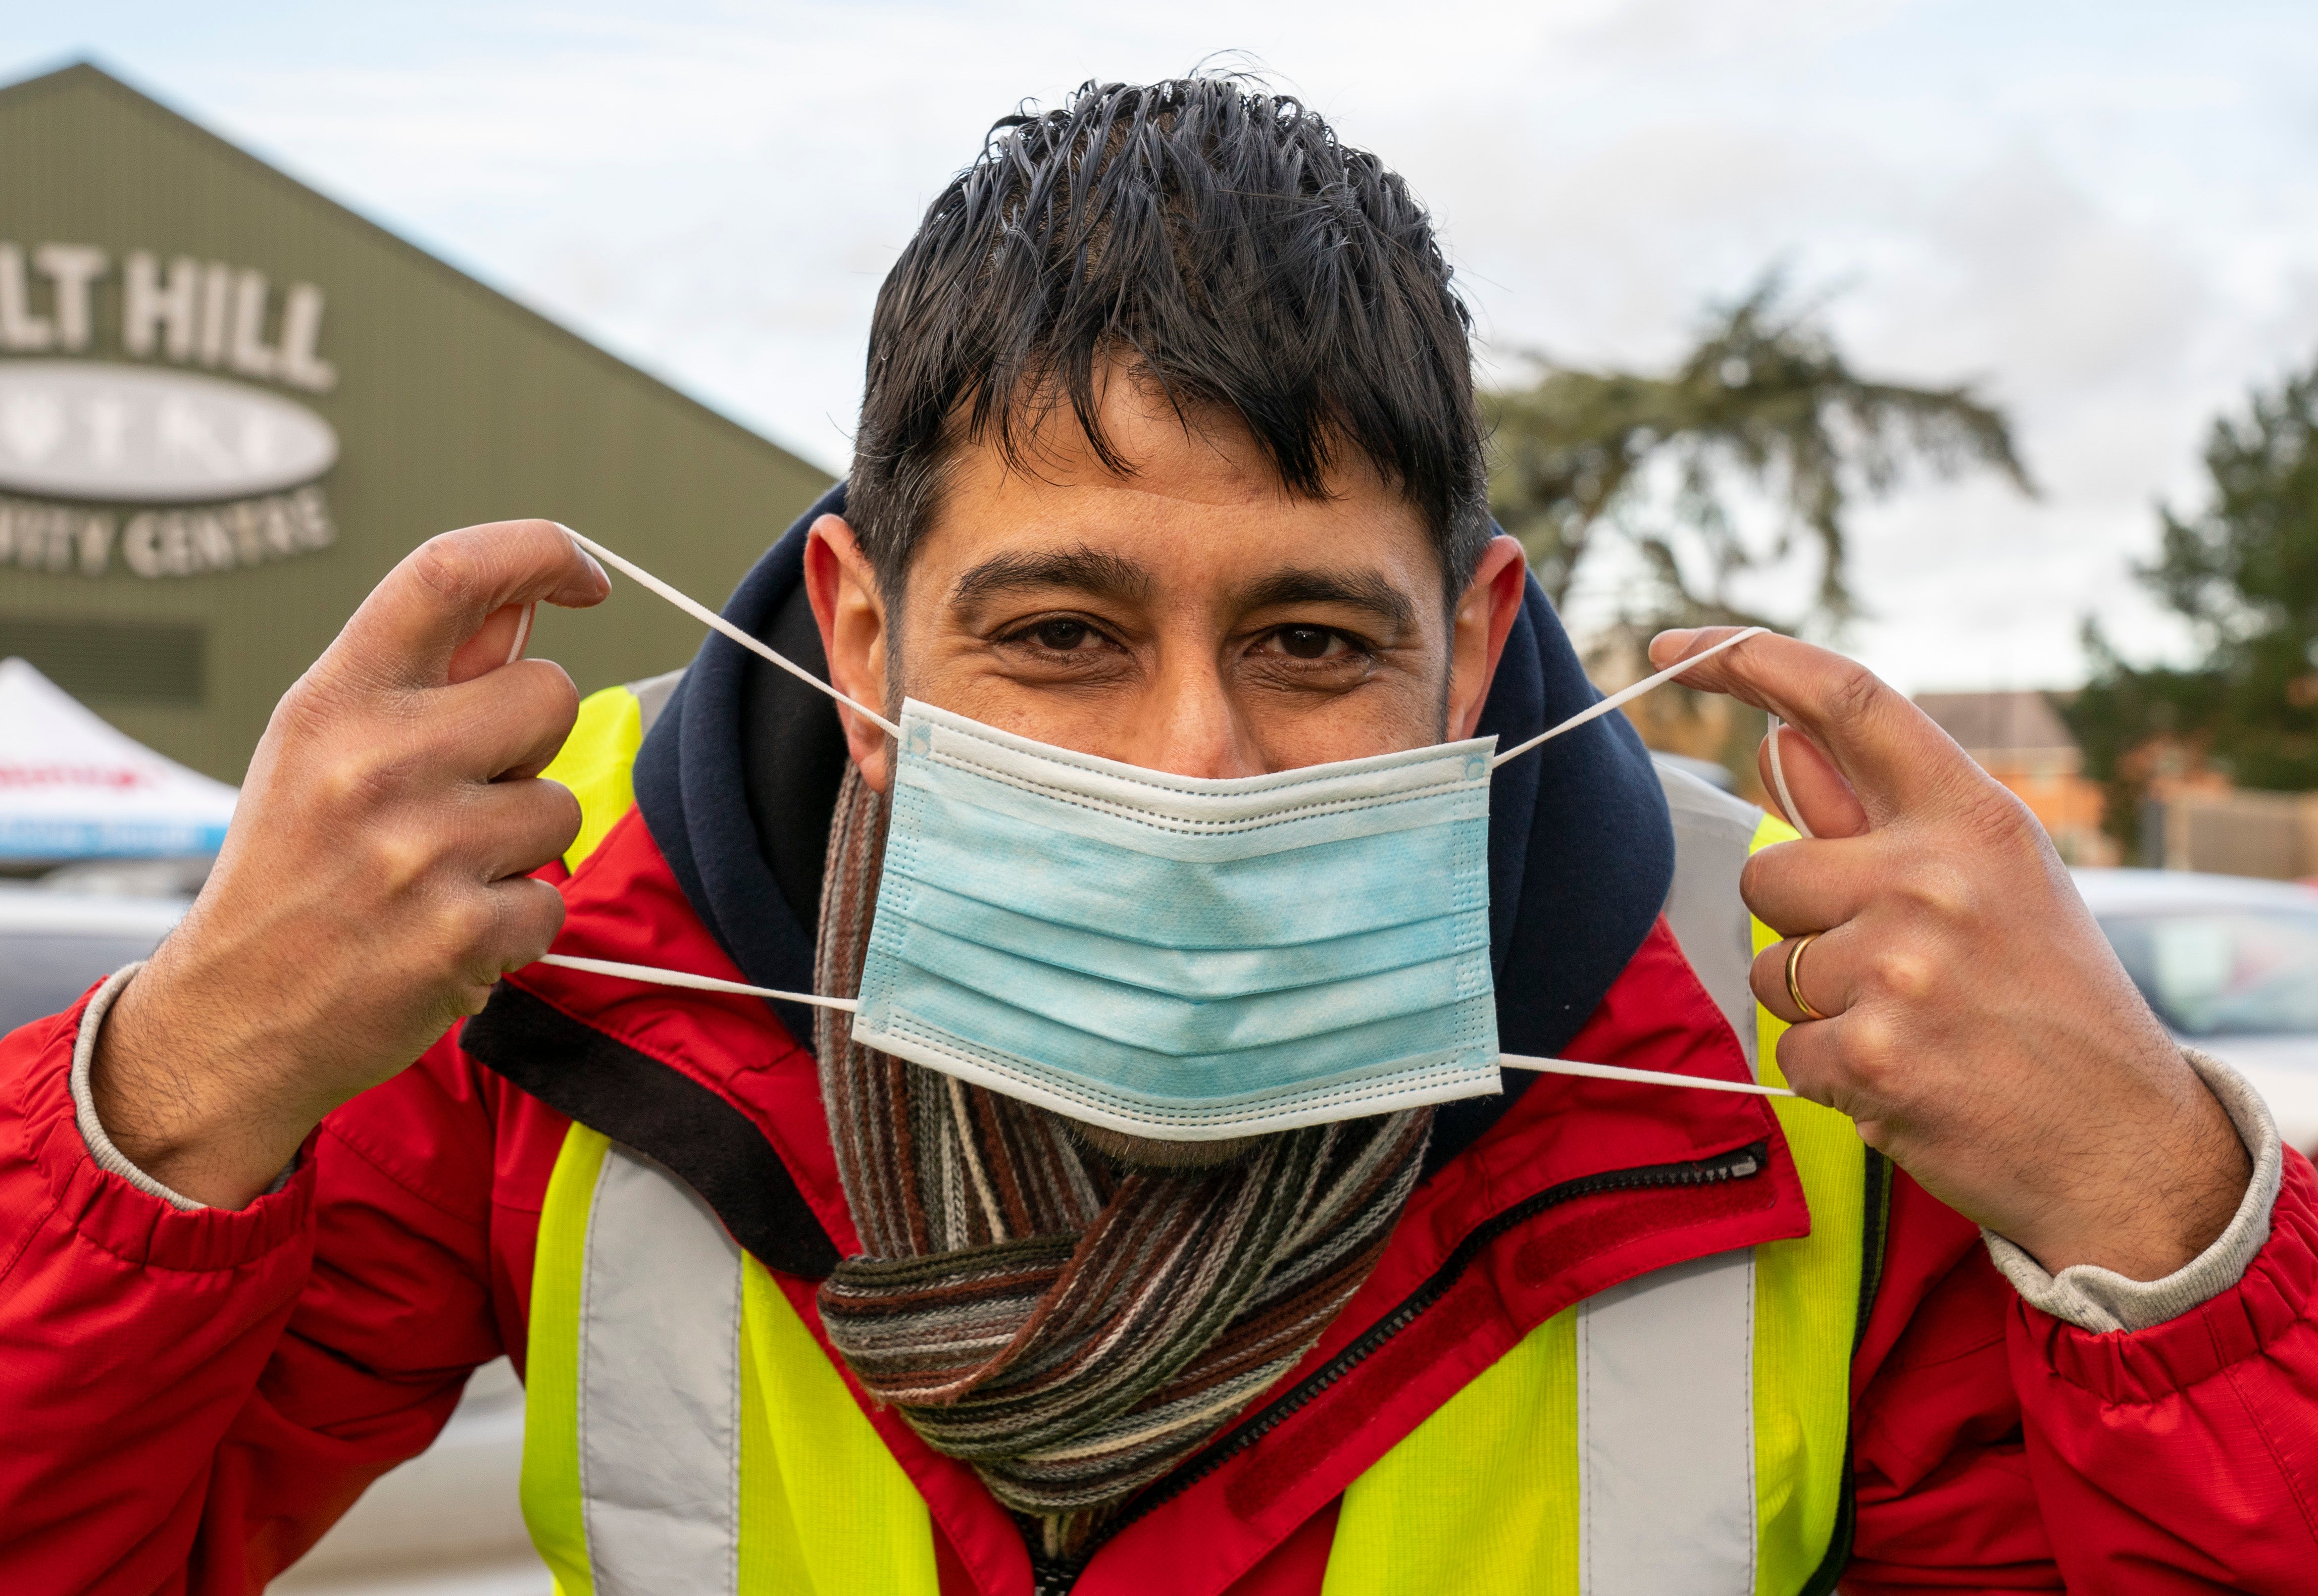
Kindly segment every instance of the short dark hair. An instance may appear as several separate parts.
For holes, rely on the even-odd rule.
[[[991,441],[1020,470],[1038,425],[1066,401],[1104,464],[1128,471],[1097,421],[1098,387],[1108,363],[1120,359],[1187,417],[1202,408],[1235,412],[1294,495],[1318,498],[1344,450],[1363,457],[1426,518],[1452,605],[1491,537],[1481,429],[1473,398],[1469,317],[1424,208],[1372,154],[1345,147],[1310,108],[1235,76],[1198,76],[1146,85],[1087,83],[1056,111],[1024,110],[993,125],[982,155],[937,197],[881,289],[872,322],[863,407],[848,489],[848,514],[884,588],[898,596],[912,554],[935,513],[948,461],[960,443]]]

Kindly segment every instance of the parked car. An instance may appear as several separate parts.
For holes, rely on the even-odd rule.
[[[191,896],[129,896],[0,883],[0,1035],[69,1007],[89,985],[127,963],[148,955],[183,916]]]
[[[2089,868],[2073,873],[2080,891],[2132,977],[2158,1015],[2180,1040],[2218,1056],[2239,1070],[2268,1099],[2286,1141],[2305,1152],[2318,1152],[2318,892],[2299,884],[2188,872]]]

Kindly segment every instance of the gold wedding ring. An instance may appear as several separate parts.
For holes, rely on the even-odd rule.
[[[1828,1017],[1817,1009],[1805,999],[1800,987],[1799,975],[1800,963],[1804,951],[1821,933],[1815,931],[1796,938],[1785,961],[1785,984],[1791,999],[1794,1005],[1808,1020],[1823,1020]]]

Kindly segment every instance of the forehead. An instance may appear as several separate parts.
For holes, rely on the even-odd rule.
[[[1005,551],[1079,546],[1144,567],[1159,587],[1174,590],[1235,585],[1269,569],[1358,569],[1386,574],[1420,600],[1441,591],[1438,559],[1424,516],[1357,452],[1334,463],[1325,498],[1290,495],[1248,431],[1227,411],[1177,411],[1165,399],[1116,373],[1101,388],[1098,422],[1118,467],[1105,462],[1065,405],[1047,417],[1013,462],[993,442],[964,444],[949,460],[935,515],[912,560],[911,586],[935,597],[959,571]]]

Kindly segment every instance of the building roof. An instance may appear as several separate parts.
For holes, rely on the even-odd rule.
[[[83,63],[0,88],[0,378],[40,402],[47,428],[13,426],[0,484],[0,655],[19,654],[131,738],[211,776],[238,781],[277,702],[393,564],[432,533],[525,516],[557,520],[645,560],[657,576],[710,602],[720,600],[830,480],[825,471],[252,156],[108,74]],[[93,458],[100,405],[165,390],[242,417],[240,436],[266,443],[247,416],[304,412],[306,437],[336,437],[336,458],[310,483],[251,484],[164,504],[121,480],[31,481],[19,467],[68,435]],[[540,614],[530,651],[562,663],[583,692],[657,675],[686,663],[701,643],[699,625],[628,582],[597,609]],[[65,276],[78,285],[66,317]]]
[[[539,310],[484,282],[211,130],[192,116],[85,58],[0,85],[0,111],[52,97],[80,97],[135,119],[160,136],[182,139],[246,180],[252,192],[230,196],[242,212],[231,224],[244,227],[260,193],[301,213],[305,225],[337,226],[372,247],[398,257],[410,268],[437,276],[451,291],[488,308],[490,314],[529,324],[540,336],[557,342],[611,381],[646,389],[688,410],[699,423],[726,431],[744,444],[812,476],[821,470],[684,390],[604,349]],[[122,154],[135,135],[115,134],[107,154]],[[0,211],[0,227],[13,219]],[[2,188],[0,197],[16,197]]]
[[[1918,695],[1914,702],[1962,747],[1976,757],[2077,751],[2078,742],[2056,712],[2050,694],[2033,691],[1933,693]]]

